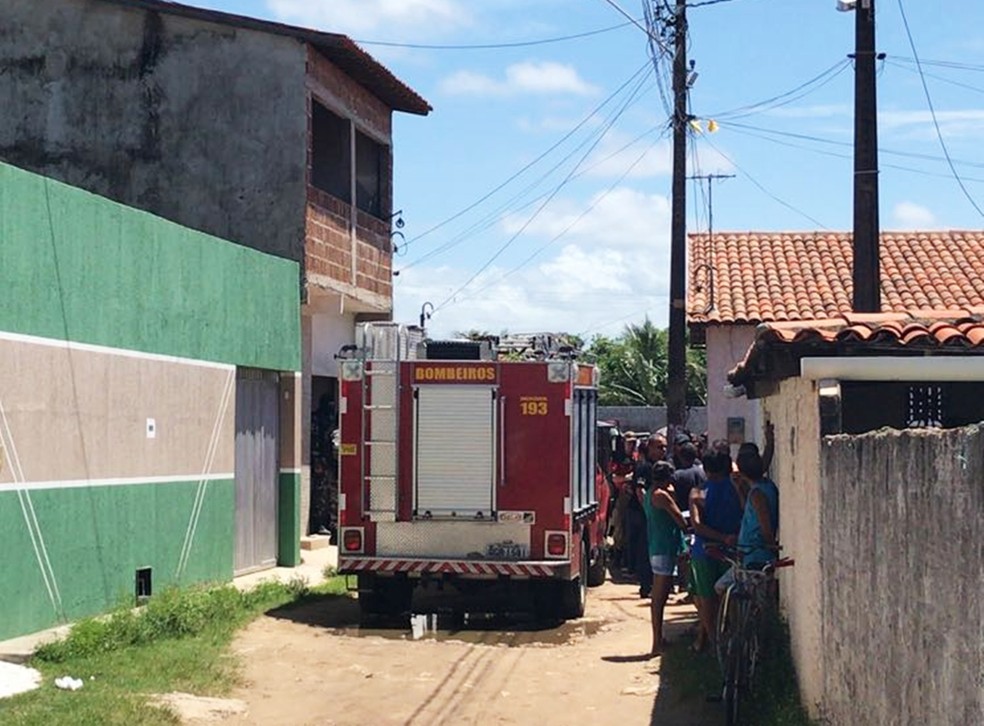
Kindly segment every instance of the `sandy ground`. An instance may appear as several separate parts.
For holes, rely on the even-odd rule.
[[[640,600],[634,586],[609,583],[590,591],[586,617],[550,628],[522,621],[474,623],[452,630],[442,628],[415,641],[409,638],[409,629],[358,630],[357,603],[348,597],[268,615],[253,623],[238,636],[232,648],[243,660],[247,685],[232,696],[247,703],[247,715],[224,719],[222,724],[530,724],[545,725],[589,721],[624,725],[654,723],[667,726],[714,723],[724,719],[714,705],[681,702],[673,693],[673,683],[660,681],[660,660],[646,657],[650,642],[648,601]],[[666,634],[670,639],[687,639],[696,616],[690,606],[669,607]]]

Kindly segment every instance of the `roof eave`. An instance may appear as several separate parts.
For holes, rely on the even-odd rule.
[[[339,53],[351,55],[354,62],[360,63],[371,72],[379,76],[378,83],[359,82],[393,110],[424,116],[433,110],[429,103],[347,36],[343,34],[324,32],[246,16],[160,0],[100,0],[104,2],[126,7],[153,11],[200,21],[237,27],[257,32],[294,38],[317,48],[335,63],[333,56]],[[352,76],[351,68],[340,66],[346,74]]]

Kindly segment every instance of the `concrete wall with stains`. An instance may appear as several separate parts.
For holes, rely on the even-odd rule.
[[[823,614],[823,698],[821,712],[833,724],[984,724],[984,603],[980,594],[984,575],[984,431],[980,425],[956,430],[883,430],[858,436],[826,437],[821,447],[821,571]]]
[[[759,402],[742,397],[727,397],[723,389],[727,382],[727,375],[744,357],[755,338],[756,325],[708,325],[706,331],[707,369],[707,432],[710,440],[727,438],[727,425],[729,417],[743,418],[745,423],[745,440],[761,442],[760,432],[762,427]]]
[[[784,556],[795,557],[796,565],[779,573],[782,611],[789,622],[792,650],[803,700],[815,713],[822,698],[822,641],[820,563],[821,546],[819,457],[820,435],[818,400],[814,382],[795,378],[782,381],[776,394],[762,400],[762,416],[775,425],[775,448],[771,473],[780,490],[780,540]]]
[[[1,159],[217,236],[302,262],[305,230],[307,134],[306,45],[293,39],[90,0],[5,0],[0,6],[0,143]]]

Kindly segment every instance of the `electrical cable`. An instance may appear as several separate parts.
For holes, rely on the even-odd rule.
[[[508,42],[502,43],[449,45],[421,44],[366,40],[354,40],[359,45],[430,50],[482,50],[515,48],[536,46],[557,43],[590,37],[626,28],[633,24],[630,20],[620,24],[569,35],[525,41]]]
[[[435,313],[449,304],[461,292],[498,259],[525,231],[560,191],[571,181],[573,176],[606,135],[608,131],[634,101],[634,96],[628,99],[619,110],[573,168],[560,183],[550,193],[534,212],[513,235],[508,238],[484,264],[461,285],[433,309]]]
[[[942,134],[929,90],[910,29],[904,7],[903,0],[898,0],[898,5],[908,40],[920,75],[921,83],[932,118],[938,141],[953,175],[965,197],[980,215],[984,217],[984,211],[970,194],[963,181],[957,171]]]
[[[454,248],[474,235],[494,225],[504,213],[510,210],[521,211],[545,196],[538,196],[533,200],[516,208],[515,204],[535,189],[583,148],[594,138],[607,132],[609,125],[589,135],[538,178],[525,187],[515,195],[501,204],[483,217],[436,248],[415,259],[401,268],[397,274],[416,266]],[[640,93],[647,76],[644,76],[630,94],[627,102],[629,105],[645,95],[645,92]],[[617,109],[613,113],[619,116],[622,111]],[[603,122],[608,125],[611,116]],[[478,204],[472,204],[472,208]]]
[[[644,25],[637,19],[632,16],[626,11],[614,0],[603,0],[609,5],[626,18],[634,25],[644,32],[650,39],[666,50],[666,47],[663,45],[664,41],[656,36]]]
[[[820,227],[822,229],[830,231],[830,229],[820,221],[777,196],[764,187],[759,181],[746,170],[741,167],[737,162],[718,147],[708,138],[704,137],[704,141],[709,145],[746,177],[762,192],[776,202]]]
[[[830,151],[774,138],[770,136],[743,129],[728,127],[731,132],[769,142],[783,147],[806,150],[821,155],[839,159],[852,160],[853,156],[849,154]],[[896,164],[881,162],[881,167],[894,169],[936,178],[953,179],[949,173],[939,173]],[[963,176],[964,181],[984,183],[984,178],[969,177]]]
[[[478,295],[503,281],[523,268],[549,247],[561,239],[618,187],[621,183],[668,134],[668,127],[663,135],[654,140],[620,175],[615,181],[600,194],[594,197],[590,203],[562,230],[552,238],[535,249],[530,255],[496,279],[489,282],[477,290],[459,299],[455,302],[463,302],[474,298]]]
[[[649,65],[648,60],[611,94],[597,105],[569,131],[545,151],[477,200],[456,213],[427,229],[402,245],[403,249],[407,247],[449,224],[483,203],[535,165],[559,147],[570,138],[594,117],[597,113],[611,102],[641,74],[648,70]],[[406,266],[417,263],[414,261]]]
[[[843,59],[834,64],[815,76],[791,89],[782,93],[755,103],[733,109],[704,115],[708,118],[712,118],[716,120],[742,117],[780,107],[792,101],[800,99],[826,85],[846,70],[851,64],[849,60]],[[775,106],[770,105],[785,99],[789,100]],[[789,98],[807,89],[810,89],[801,95]],[[819,84],[812,88],[813,84]]]
[[[729,121],[719,123],[720,128],[745,129],[792,138],[811,141],[824,144],[850,148],[854,146],[851,142],[833,140],[801,133],[784,131]],[[916,152],[908,152],[889,148],[879,147],[879,153],[909,158],[938,162],[944,162],[947,158]],[[984,168],[984,162],[971,162],[957,159],[953,160],[954,164],[976,168]]]
[[[954,86],[984,94],[984,88],[979,87],[957,81],[935,74],[924,72],[925,76]],[[914,74],[918,75],[918,70],[912,68],[905,64],[893,62],[890,59],[887,64],[901,69]]]

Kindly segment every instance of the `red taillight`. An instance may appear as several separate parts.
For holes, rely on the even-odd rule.
[[[343,549],[347,552],[358,552],[362,550],[363,546],[361,530],[355,529],[349,529],[343,531]]]
[[[547,555],[555,557],[561,557],[566,554],[567,546],[567,541],[566,536],[562,533],[555,533],[547,535]]]

